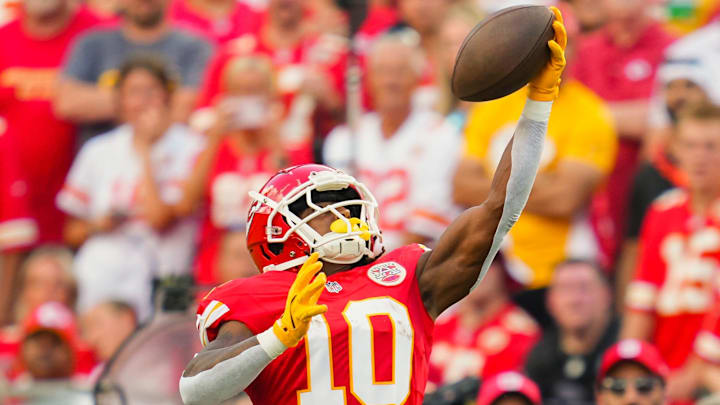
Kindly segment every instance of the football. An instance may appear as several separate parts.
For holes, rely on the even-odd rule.
[[[502,97],[514,92],[527,84],[550,59],[550,50],[546,43],[554,37],[552,25],[555,17],[551,10],[543,6],[531,6],[526,5],[505,8],[489,16],[476,25],[467,36],[458,51],[452,77],[452,91],[459,99],[467,101],[486,101]]]

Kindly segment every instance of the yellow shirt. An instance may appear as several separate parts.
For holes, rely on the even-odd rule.
[[[547,135],[540,163],[540,172],[553,170],[561,160],[572,159],[588,164],[607,174],[613,166],[617,147],[617,140],[609,110],[595,94],[576,80],[569,80],[561,89],[559,97],[554,103],[549,122]],[[531,288],[545,287],[549,283],[554,266],[568,257],[568,245],[574,220],[543,217],[525,211],[507,236],[504,252],[514,276]],[[470,113],[466,130],[466,157],[479,160],[486,169],[488,176],[492,175],[515,128],[526,101],[526,90],[521,90],[503,98],[479,104]]]

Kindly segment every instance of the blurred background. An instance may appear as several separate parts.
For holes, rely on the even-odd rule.
[[[472,403],[481,383],[504,371],[521,371],[537,384],[545,404],[595,404],[596,372],[603,352],[621,337],[644,340],[655,346],[670,369],[665,386],[670,404],[692,404],[720,392],[720,11],[719,0],[557,0],[0,0],[0,251],[0,403],[12,404],[180,404],[177,383],[186,362],[201,348],[194,324],[196,301],[220,283],[258,273],[244,245],[249,191],[257,189],[279,168],[317,161],[350,171],[374,192],[380,205],[380,223],[387,250],[412,242],[431,244],[462,209],[484,201],[495,168],[524,106],[525,90],[494,101],[476,104],[458,101],[449,90],[455,55],[468,31],[486,15],[515,4],[558,5],[569,33],[568,66],[551,116],[539,174],[525,212],[510,233],[492,271],[476,291],[438,318],[426,399],[429,404]]]

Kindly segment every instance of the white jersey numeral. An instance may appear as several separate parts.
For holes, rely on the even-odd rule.
[[[365,405],[401,404],[409,397],[412,372],[412,361],[414,341],[414,332],[407,307],[390,297],[377,297],[358,301],[351,301],[342,313],[349,327],[349,367],[350,393]],[[346,387],[335,387],[333,379],[332,346],[329,326],[324,316],[315,316],[312,321],[305,339],[307,365],[308,389],[298,392],[298,405],[318,404],[335,405],[346,405]],[[391,322],[393,332],[391,381],[377,381],[375,369],[373,328],[370,318],[374,316],[387,316]]]

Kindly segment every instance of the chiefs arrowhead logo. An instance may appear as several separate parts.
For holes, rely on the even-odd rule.
[[[371,280],[380,285],[387,286],[396,286],[403,282],[406,276],[406,268],[395,262],[386,262],[384,263],[377,264],[369,268],[367,274],[370,279]]]

